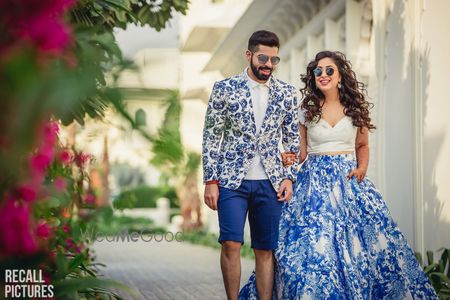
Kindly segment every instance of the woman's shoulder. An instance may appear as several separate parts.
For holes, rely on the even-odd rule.
[[[302,100],[299,104],[298,115],[299,119],[299,123],[302,125],[303,125],[307,126],[309,122],[306,121],[306,116],[305,118],[306,111],[307,110],[303,108],[303,101],[305,100]]]

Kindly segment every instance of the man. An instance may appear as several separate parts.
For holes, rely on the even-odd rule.
[[[276,248],[278,240],[278,229],[282,203],[289,200],[292,195],[292,185],[296,174],[297,162],[284,169],[280,159],[280,141],[286,151],[298,154],[299,148],[298,102],[294,87],[274,78],[272,73],[278,63],[279,40],[275,33],[263,30],[253,33],[249,40],[246,55],[249,65],[241,74],[216,82],[209,101],[205,119],[203,138],[203,165],[205,189],[205,202],[212,210],[218,210],[220,233],[219,241],[222,245],[221,256],[221,268],[228,299],[238,299],[241,272],[240,255],[240,248],[244,241],[243,237],[245,220],[248,210],[251,235],[251,245],[254,250],[256,262],[255,266],[257,290],[260,299],[271,299],[274,279],[274,264],[272,250]]]

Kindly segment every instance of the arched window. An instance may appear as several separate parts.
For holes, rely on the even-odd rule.
[[[135,114],[135,121],[137,126],[146,126],[146,114],[144,110],[140,108],[140,109],[137,110]]]

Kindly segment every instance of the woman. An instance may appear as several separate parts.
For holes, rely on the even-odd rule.
[[[305,87],[301,90],[303,98],[300,115],[301,125],[301,147],[300,159],[303,163],[298,174],[293,199],[283,207],[280,225],[280,239],[275,253],[276,265],[274,299],[439,299],[416,260],[413,252],[391,216],[385,203],[371,181],[365,177],[369,158],[368,131],[375,128],[369,116],[370,103],[365,99],[363,84],[357,81],[356,77],[344,55],[339,52],[322,51],[307,65],[307,73],[301,77]],[[257,299],[255,278],[253,273],[249,281],[240,291],[239,299]],[[286,166],[296,157],[286,153],[281,156]]]

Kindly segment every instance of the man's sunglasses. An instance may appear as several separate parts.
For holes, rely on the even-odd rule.
[[[316,67],[313,71],[313,72],[316,77],[320,77],[322,75],[323,71],[322,67]],[[325,72],[327,76],[331,76],[333,75],[335,70],[332,67],[328,66],[327,66],[325,70]]]
[[[280,61],[281,60],[280,57],[276,56],[271,56],[271,57],[267,55],[263,54],[258,54],[257,57],[259,63],[262,64],[266,64],[269,60],[270,59],[272,65],[277,65]],[[253,54],[255,53],[253,52],[252,52]]]

